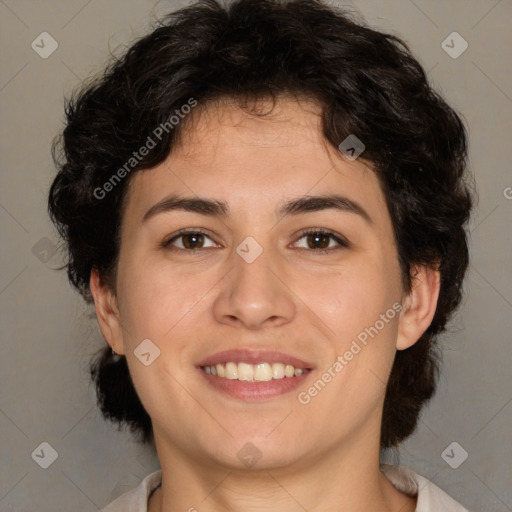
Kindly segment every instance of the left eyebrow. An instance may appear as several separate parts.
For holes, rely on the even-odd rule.
[[[338,195],[321,195],[319,196],[305,196],[290,201],[282,205],[277,212],[279,219],[285,216],[332,209],[352,213],[358,215],[371,225],[373,222],[370,216],[362,206],[356,202],[344,196]],[[142,219],[143,223],[158,214],[176,210],[180,210],[210,216],[226,218],[230,215],[229,205],[225,202],[206,198],[188,197],[181,197],[176,195],[172,195],[165,198],[154,205],[145,213]]]
[[[363,218],[367,223],[372,224],[373,222],[370,216],[360,204],[344,196],[332,194],[333,195],[306,196],[287,202],[279,209],[278,216],[280,218],[287,215],[292,215],[329,209],[334,209],[355,214]]]

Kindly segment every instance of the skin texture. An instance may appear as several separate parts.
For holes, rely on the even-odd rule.
[[[157,451],[163,473],[162,486],[150,500],[150,512],[169,512],[194,507],[202,512],[226,510],[249,512],[267,510],[349,511],[414,512],[416,500],[397,491],[379,471],[379,438],[385,387],[396,351],[413,345],[432,321],[439,291],[439,272],[421,266],[413,268],[413,291],[407,295],[403,290],[390,216],[376,175],[362,157],[352,162],[325,143],[320,131],[319,108],[312,102],[283,96],[270,116],[263,118],[248,115],[227,99],[210,105],[187,124],[182,142],[162,164],[134,175],[130,183],[123,219],[116,294],[104,285],[94,269],[90,282],[102,335],[118,354],[125,354],[137,392],[152,419]],[[208,384],[195,365],[210,354],[233,348],[272,349],[312,362],[315,368],[299,390],[259,402],[250,402],[223,395]],[[297,401],[297,394],[311,386],[364,329],[372,325],[398,301],[404,307],[306,406]],[[371,224],[355,213],[330,209],[278,218],[275,211],[283,202],[304,196],[339,193],[360,204],[371,217]],[[142,217],[149,208],[171,193],[227,201],[231,215],[224,219],[183,211],[162,212],[142,224]],[[300,230],[321,227],[349,240],[348,249],[329,238],[319,242],[337,249],[322,255]],[[207,232],[195,255],[186,251],[182,237],[165,249],[160,245],[184,227]],[[148,337],[162,352],[150,366],[144,366],[134,355],[135,348]],[[236,247],[250,235],[264,250],[250,265],[236,253]],[[261,459],[252,468],[246,468],[236,453],[249,441],[261,452]],[[261,111],[269,111],[270,104],[261,102]]]

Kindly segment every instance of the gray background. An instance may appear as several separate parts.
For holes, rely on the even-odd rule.
[[[129,434],[104,421],[95,406],[95,395],[86,370],[89,356],[104,343],[92,313],[68,284],[65,271],[55,271],[64,258],[56,249],[58,238],[46,214],[46,194],[55,172],[50,156],[50,143],[63,126],[63,99],[85,78],[100,71],[111,52],[118,54],[134,37],[142,36],[157,17],[185,3],[144,0],[44,0],[0,0],[0,48],[1,182],[0,203],[1,245],[0,304],[1,318],[0,377],[0,510],[21,512],[96,511],[160,466],[151,449],[135,443]],[[471,227],[472,258],[463,305],[444,340],[444,367],[436,397],[422,416],[418,432],[386,460],[407,465],[428,478],[473,511],[512,512],[512,373],[510,369],[510,332],[512,325],[511,223],[512,219],[512,145],[511,0],[417,0],[357,1],[343,3],[354,6],[372,26],[389,31],[405,39],[428,72],[433,84],[465,118],[470,134],[470,167],[476,178],[480,199]],[[58,49],[44,60],[30,45],[45,30],[58,42]],[[455,30],[470,44],[458,58],[450,57],[440,44]],[[48,469],[42,469],[31,455],[45,441],[57,451],[58,457]],[[443,451],[455,441],[469,454],[456,470],[449,466],[445,459],[461,463],[463,451],[457,446],[443,459]]]

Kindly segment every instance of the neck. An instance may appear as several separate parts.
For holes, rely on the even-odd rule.
[[[295,512],[299,510],[320,510],[328,512],[360,512],[377,509],[381,512],[415,512],[416,499],[399,492],[379,470],[378,446],[376,454],[371,453],[374,443],[367,442],[364,452],[352,448],[313,454],[292,465],[261,469],[244,469],[202,463],[178,450],[167,447],[168,457],[162,455],[162,444],[158,449],[162,470],[162,486],[156,490],[150,501],[148,512],[174,512],[178,510],[194,512],[218,512],[228,510],[235,512],[257,512],[266,511]]]

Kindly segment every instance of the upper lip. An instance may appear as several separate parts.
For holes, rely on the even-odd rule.
[[[264,362],[271,363],[275,363],[279,362],[285,364],[292,364],[295,368],[314,369],[312,364],[301,359],[282,352],[267,350],[237,349],[220,351],[210,356],[198,363],[197,367],[208,366],[212,366],[220,363],[233,362],[237,363],[242,362],[252,364],[256,364]]]

